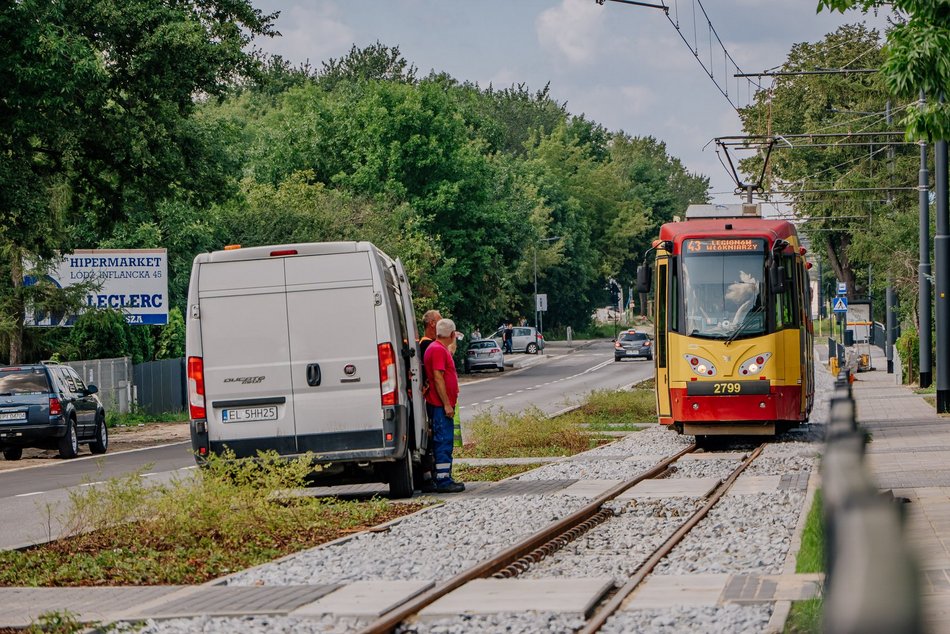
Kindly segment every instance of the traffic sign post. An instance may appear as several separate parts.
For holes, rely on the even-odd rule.
[[[846,295],[847,293],[847,284],[844,282],[838,282],[837,285],[837,294],[840,295]]]
[[[844,296],[837,296],[833,301],[833,312],[837,314],[847,314],[848,308],[848,299]]]

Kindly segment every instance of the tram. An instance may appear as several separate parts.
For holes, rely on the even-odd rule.
[[[662,225],[659,237],[653,244],[653,267],[647,262],[638,268],[637,290],[648,293],[654,287],[656,393],[658,421],[682,434],[694,435],[700,440],[719,435],[774,435],[807,421],[814,401],[813,325],[811,320],[810,289],[805,252],[792,222],[763,218],[759,204],[688,206],[685,220]]]

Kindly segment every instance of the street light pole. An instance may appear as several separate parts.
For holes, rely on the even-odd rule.
[[[534,258],[534,298],[536,318],[535,321],[536,327],[538,327],[538,331],[541,332],[540,323],[540,312],[538,308],[538,297],[537,274],[537,244],[535,242],[533,252]]]

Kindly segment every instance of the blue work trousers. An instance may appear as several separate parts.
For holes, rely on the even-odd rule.
[[[453,448],[454,444],[454,422],[452,418],[447,417],[443,407],[430,405],[433,435],[433,444],[435,463],[435,486],[440,487],[447,486],[453,482],[451,477]]]

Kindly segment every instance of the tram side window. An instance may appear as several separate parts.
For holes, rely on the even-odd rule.
[[[794,262],[792,258],[783,257],[786,274],[785,291],[775,295],[775,307],[776,311],[775,320],[777,329],[782,329],[796,326],[794,298],[795,292]]]

